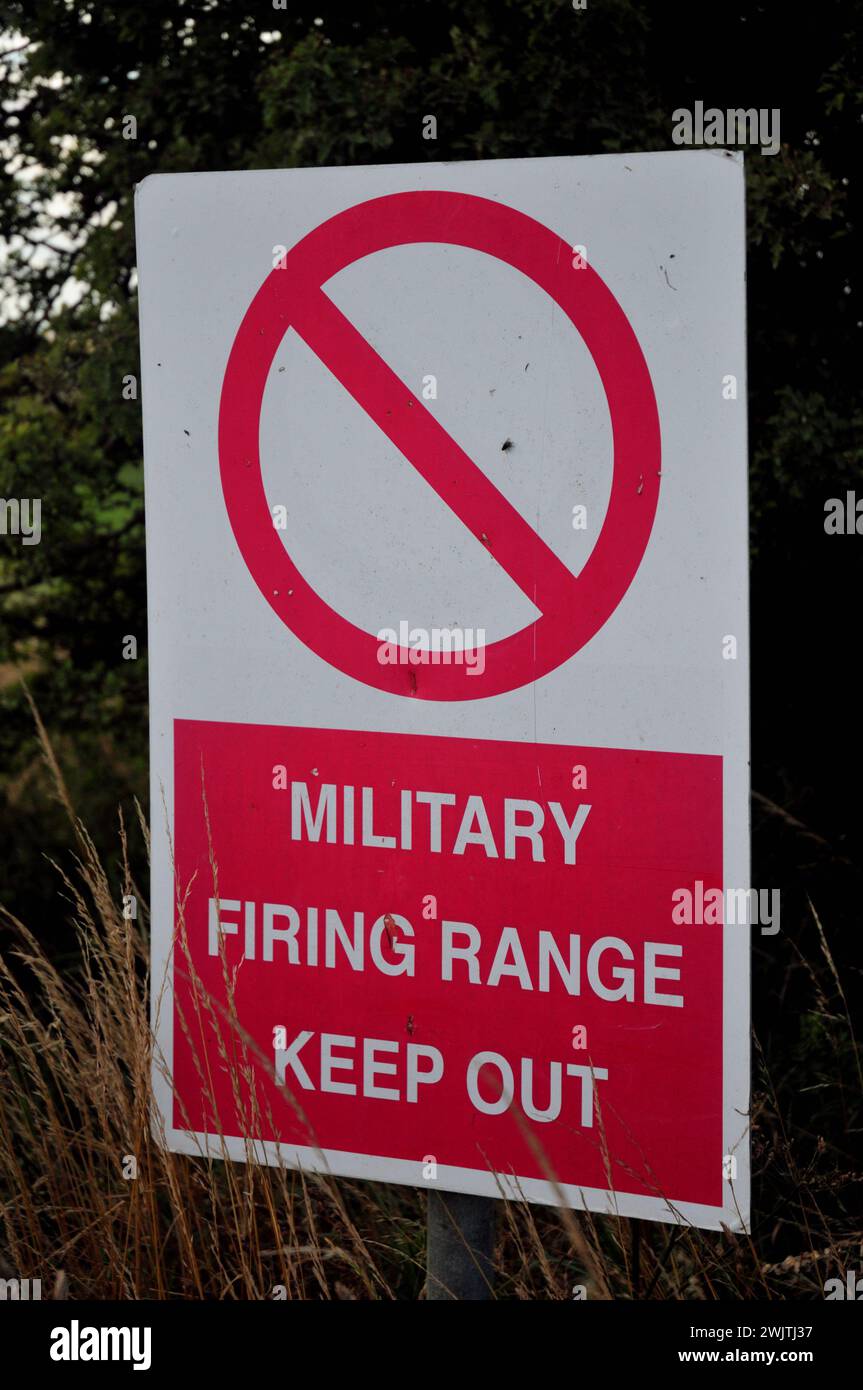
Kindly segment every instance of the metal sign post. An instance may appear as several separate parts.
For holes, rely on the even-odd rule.
[[[494,1285],[494,1250],[497,1228],[498,1202],[494,1199],[450,1192],[430,1192],[428,1198],[426,1299],[432,1301],[485,1301],[492,1298]]]

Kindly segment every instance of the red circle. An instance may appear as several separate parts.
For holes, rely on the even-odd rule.
[[[473,195],[435,191],[399,193],[373,199],[336,214],[303,238],[265,280],[240,324],[226,367],[220,402],[219,448],[222,488],[234,535],[252,577],[277,615],[318,656],[355,679],[390,693],[433,700],[465,700],[501,694],[544,676],[584,646],[610,617],[631,584],[648,543],[658,501],[661,448],[658,412],[647,364],[626,314],[593,268],[574,269],[569,244],[537,221],[510,207]],[[614,461],[611,494],[604,522],[589,558],[562,602],[516,633],[485,646],[485,671],[468,677],[464,665],[380,665],[378,639],[334,611],[303,578],[277,535],[264,489],[259,450],[260,411],[267,378],[282,336],[306,308],[312,315],[323,283],[351,263],[383,249],[417,242],[453,244],[492,255],[525,274],[556,301],[583,338],[601,378],[611,417]],[[562,497],[561,505],[568,513],[571,500]]]

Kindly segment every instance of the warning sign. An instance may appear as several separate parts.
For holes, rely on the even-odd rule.
[[[418,1133],[440,1168],[472,1170],[483,1152],[492,1168],[541,1183],[549,1163],[561,1184],[603,1189],[611,1171],[616,1189],[646,1194],[675,1191],[679,1200],[719,1205],[722,1168],[711,1161],[722,1138],[721,1049],[721,937],[706,930],[692,941],[669,929],[668,905],[678,884],[721,884],[721,771],[718,758],[182,721],[175,726],[177,859],[180,882],[188,882],[210,858],[200,771],[205,766],[210,819],[235,827],[219,856],[218,889],[193,893],[185,917],[196,969],[214,997],[222,994],[222,940],[237,971],[236,1009],[264,1053],[281,1027],[274,1067],[300,1099],[302,1111],[286,1110],[274,1080],[260,1078],[261,1137],[305,1150],[312,1165],[314,1146],[350,1153],[358,1140],[356,1099],[388,1102],[362,1108],[362,1142],[400,1162],[405,1179],[415,1182]],[[176,1127],[215,1128],[198,1078],[193,1036],[176,1037]],[[220,1069],[216,1083],[220,1123],[231,1133],[246,1132],[234,1080]],[[194,990],[180,940],[176,950],[177,1001],[183,1016],[195,1017]],[[590,793],[573,789],[573,766],[589,767]],[[516,1114],[541,1126],[539,1154]],[[634,1064],[649,1049],[649,1069]]]
[[[674,154],[152,178],[138,192],[149,570],[152,750],[154,1075],[163,1141],[176,1150],[287,1163],[340,1174],[739,1228],[748,1214],[748,928],[680,921],[679,900],[748,886],[746,511],[741,164],[709,151]]]

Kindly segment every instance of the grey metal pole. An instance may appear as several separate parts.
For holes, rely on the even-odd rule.
[[[426,1296],[428,1300],[442,1301],[451,1300],[482,1301],[491,1299],[494,1279],[493,1261],[499,1203],[496,1199],[446,1192],[438,1193],[433,1191],[428,1194]]]

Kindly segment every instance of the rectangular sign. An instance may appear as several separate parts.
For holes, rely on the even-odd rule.
[[[749,927],[726,908],[748,890],[747,539],[742,161],[722,150],[664,154],[148,178],[137,192],[148,535],[152,762],[154,1074],[161,1140],[179,1152],[262,1159],[340,1174],[739,1229],[748,1223]]]

